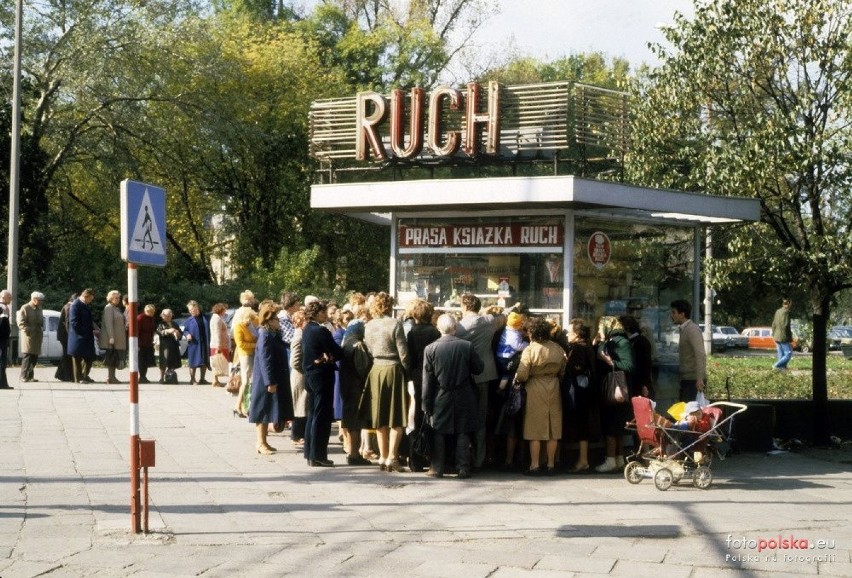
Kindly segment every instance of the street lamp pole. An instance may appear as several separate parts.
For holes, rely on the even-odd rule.
[[[23,0],[17,0],[16,5],[14,57],[13,76],[12,114],[9,201],[9,232],[7,270],[7,287],[12,295],[11,311],[17,311],[18,259],[18,233],[20,178],[19,174],[20,162],[20,130],[21,118],[20,105],[22,26]],[[13,332],[16,333],[17,325],[12,322]]]

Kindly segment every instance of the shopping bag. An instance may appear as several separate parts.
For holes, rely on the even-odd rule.
[[[627,384],[626,375],[624,371],[614,369],[605,375],[603,384],[604,400],[607,405],[615,405],[628,403],[630,398]]]

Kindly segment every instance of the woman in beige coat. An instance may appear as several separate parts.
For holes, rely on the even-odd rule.
[[[108,370],[108,378],[107,383],[112,384],[120,383],[115,374],[116,369],[123,369],[125,365],[125,358],[127,347],[127,336],[124,316],[119,307],[121,296],[120,292],[112,289],[107,296],[107,303],[103,312],[100,332],[99,345],[105,352],[104,363]]]
[[[305,322],[305,313],[300,309],[292,314],[291,318],[295,331],[291,341],[290,362],[290,384],[293,403],[294,417],[291,429],[291,438],[295,446],[301,447],[304,441],[304,437],[307,420],[307,401],[308,395],[305,386],[305,377],[302,371],[302,332]]]
[[[547,463],[547,475],[555,474],[555,457],[559,439],[562,437],[562,404],[560,388],[560,382],[566,368],[566,358],[563,348],[550,339],[552,326],[545,318],[531,318],[527,325],[531,342],[529,346],[523,350],[515,380],[525,383],[527,393],[524,420],[523,436],[529,443],[531,462],[530,469],[524,473],[532,476],[541,475],[540,460],[541,443],[546,443]]]

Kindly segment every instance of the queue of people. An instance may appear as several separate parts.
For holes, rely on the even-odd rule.
[[[394,298],[384,291],[366,296],[355,292],[343,307],[309,296],[303,300],[285,291],[278,301],[259,301],[246,289],[228,328],[225,303],[215,303],[207,315],[195,300],[186,304],[190,315],[182,329],[175,323],[171,309],[164,309],[156,322],[156,308],[149,304],[137,315],[140,383],[148,383],[147,369],[159,366],[161,383],[176,383],[176,370],[182,366],[181,341],[186,341],[190,384],[209,384],[205,377],[214,360],[213,386],[224,386],[222,378],[230,381],[228,390],[236,397],[232,414],[255,425],[255,452],[267,456],[279,451],[268,443],[269,428],[281,433],[289,423],[292,444],[311,467],[333,467],[327,450],[333,422],[338,421],[347,465],[378,465],[381,472],[424,472],[438,479],[454,469],[464,479],[487,467],[521,471],[529,476],[554,475],[561,462],[567,462],[567,445],[576,443],[576,461],[561,468],[571,474],[619,472],[625,466],[624,425],[632,419],[630,402],[612,403],[601,391],[608,372],[625,372],[632,396],[654,397],[651,345],[632,316],[599,318],[594,336],[585,319],[571,319],[566,332],[546,318],[533,316],[522,307],[484,309],[475,295],[460,295],[461,315],[437,312],[427,300],[413,299],[399,318],[394,315]],[[63,346],[70,368],[57,369],[79,383],[91,382],[89,374],[95,355],[91,289],[85,289],[62,308]],[[117,290],[109,292],[103,314],[99,343],[107,353],[108,383],[118,383],[116,371],[125,368],[127,325]],[[31,381],[41,326],[37,319],[44,296],[35,291],[16,317],[27,340],[21,381]],[[522,384],[526,400],[520,412],[510,412],[508,400],[516,384]],[[593,468],[589,458],[589,444],[603,438],[605,460]],[[672,318],[689,336],[682,300],[672,303]],[[415,451],[414,440],[427,434],[431,436],[431,452]],[[0,340],[9,312],[0,307]]]

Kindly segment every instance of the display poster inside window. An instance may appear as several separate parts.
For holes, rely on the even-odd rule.
[[[609,237],[604,233],[600,231],[596,231],[590,237],[587,246],[587,254],[593,266],[601,270],[607,265],[610,260],[611,254],[611,245]]]

